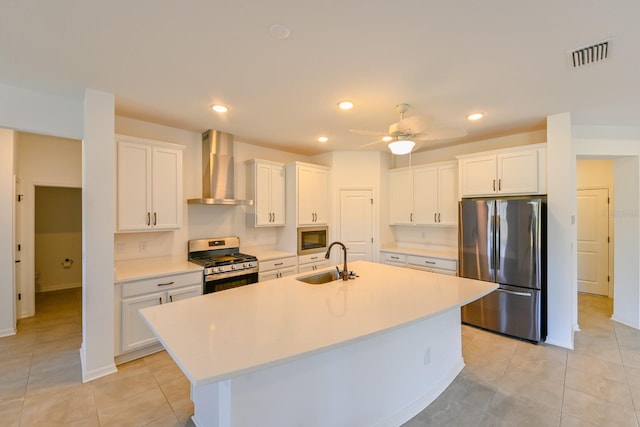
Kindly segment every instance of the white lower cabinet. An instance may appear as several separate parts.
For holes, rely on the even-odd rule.
[[[265,261],[259,260],[259,282],[288,276],[296,274],[298,270],[297,256],[292,256],[267,260]]]
[[[298,256],[298,272],[301,273],[313,271],[325,268],[330,266],[330,261],[324,258],[324,252],[320,253],[306,255],[302,255]]]
[[[116,291],[120,297],[120,316],[116,315],[116,322],[120,324],[117,330],[120,338],[116,345],[116,353],[119,355],[138,350],[154,345],[158,342],[155,336],[149,329],[139,314],[139,310],[143,308],[172,302],[201,295],[203,287],[201,270],[187,273],[162,276],[151,279],[146,279],[118,284],[120,289]],[[143,351],[135,357],[144,356]]]
[[[409,268],[441,274],[456,276],[457,274],[457,260],[453,259],[440,258],[436,257],[414,255],[392,252],[381,251],[381,262],[385,264]]]

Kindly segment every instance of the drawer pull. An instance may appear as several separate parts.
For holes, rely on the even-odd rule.
[[[313,257],[310,257],[311,260],[315,260],[319,258],[316,256]]]
[[[158,283],[157,286],[168,286],[174,284],[174,281],[170,281],[172,282],[164,283]]]
[[[278,263],[274,263],[274,266],[279,266],[284,264],[284,262],[280,262]]]
[[[399,260],[399,257],[397,256],[390,256],[391,259]]]
[[[425,264],[435,265],[436,263],[437,262],[429,261],[425,261],[424,260]]]

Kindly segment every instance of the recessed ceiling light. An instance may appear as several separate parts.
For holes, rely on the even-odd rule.
[[[228,111],[229,109],[227,106],[219,104],[215,104],[210,108],[215,111],[220,113],[224,113]]]
[[[317,142],[318,140],[319,142],[324,143],[328,141],[328,137],[324,136],[320,136],[317,138]]]
[[[354,103],[350,101],[345,100],[338,103],[338,107],[343,110],[349,110],[353,108],[354,107]]]
[[[290,36],[290,32],[289,28],[284,25],[280,24],[275,24],[270,27],[269,32],[272,37],[278,39],[282,39],[280,40],[286,39]]]
[[[467,115],[467,119],[471,121],[474,121],[479,120],[485,116],[485,113],[481,112],[476,112],[478,113],[474,113]]]
[[[392,138],[394,137],[387,135],[382,138],[382,141],[387,142],[388,142],[394,139]]]

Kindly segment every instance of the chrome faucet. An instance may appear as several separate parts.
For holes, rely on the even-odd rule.
[[[342,280],[346,281],[349,280],[349,272],[347,266],[347,249],[345,245],[342,243],[337,241],[332,243],[331,243],[325,255],[325,259],[329,259],[330,255],[330,252],[333,246],[337,244],[341,246],[343,250],[344,258],[344,262],[343,271],[339,272],[340,276],[341,276]]]

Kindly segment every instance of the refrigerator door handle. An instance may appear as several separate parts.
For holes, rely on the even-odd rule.
[[[513,295],[531,297],[533,293],[529,292],[520,292],[507,290],[499,288],[498,287],[497,291]]]
[[[495,254],[496,252],[495,259],[496,259],[495,268],[496,272],[500,270],[501,258],[500,248],[501,246],[501,236],[500,229],[501,231],[500,215],[495,214],[494,219],[494,235],[496,240],[495,249]]]

